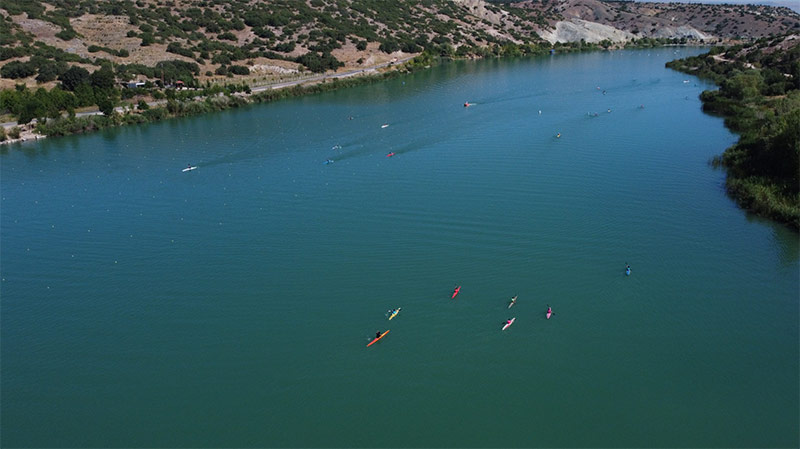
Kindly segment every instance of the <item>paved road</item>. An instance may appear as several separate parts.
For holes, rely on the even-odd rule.
[[[407,57],[365,68],[352,70],[342,73],[322,74],[296,80],[269,84],[261,86],[252,87],[250,91],[254,93],[272,89],[279,89],[298,85],[311,82],[322,81],[328,79],[340,79],[376,71],[382,68],[397,64],[402,64],[414,58],[414,56]],[[80,117],[103,114],[98,110],[81,112],[75,113],[76,117]],[[147,103],[150,106],[156,106],[166,104],[166,100],[159,100]],[[0,123],[0,126],[7,127],[17,126],[17,122]],[[114,109],[121,114],[126,108],[118,107]],[[29,123],[36,124],[36,118]]]
[[[357,69],[341,73],[328,74],[324,75],[318,75],[292,81],[276,83],[251,88],[252,93],[271,89],[278,89],[303,84],[303,83],[319,81],[329,79],[340,79],[375,71],[381,68],[387,67],[396,64],[402,64],[414,58],[414,56],[404,58],[400,59],[362,69]]]

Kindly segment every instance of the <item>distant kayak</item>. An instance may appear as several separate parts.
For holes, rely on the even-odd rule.
[[[460,290],[461,286],[457,286],[454,290],[451,299],[454,299],[458,294]]]
[[[511,301],[508,306],[509,309],[515,304],[518,296],[515,295],[515,296],[511,298]]]
[[[549,306],[548,309],[546,313],[546,319],[550,319],[553,313],[552,314],[552,310]]]
[[[326,165],[334,163],[334,160],[329,159],[324,162],[325,166]]]
[[[389,330],[383,332],[380,336],[374,339],[369,343],[365,346],[369,347],[370,346],[381,339],[387,334],[389,333]]]
[[[627,277],[628,276],[631,274],[631,270],[630,267],[626,267],[625,273]]]
[[[190,166],[188,167],[183,169],[182,172],[186,172],[194,170],[198,168],[197,166]]]
[[[400,312],[401,308],[397,308],[397,309],[393,311],[389,317],[389,320],[391,320]]]
[[[468,102],[465,102],[464,105],[465,108],[470,106],[472,105]]]
[[[506,323],[502,328],[502,330],[505,330],[511,326],[514,322],[516,318],[514,317],[506,322]]]
[[[385,124],[381,125],[381,128],[385,128],[389,126],[389,124]]]
[[[393,152],[391,152],[387,154],[386,157],[391,157],[395,155],[395,153]]]

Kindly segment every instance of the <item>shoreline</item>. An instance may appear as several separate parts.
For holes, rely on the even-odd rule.
[[[284,81],[252,87],[249,92],[237,92],[229,94],[245,100],[250,104],[255,104],[291,96],[298,96],[298,90],[309,90],[301,95],[316,93],[320,90],[313,87],[328,84],[337,84],[336,88],[349,87],[354,85],[373,81],[373,78],[385,79],[390,77],[409,72],[408,63],[422,54],[413,54],[369,67],[317,75],[305,78],[289,81]],[[59,122],[73,120],[87,119],[91,121],[93,117],[102,117],[109,119],[120,115],[125,116],[131,114],[133,104],[115,107],[113,115],[105,115],[98,109],[89,110],[78,113],[72,117],[64,116],[54,119],[48,119],[41,125],[36,117],[28,123],[20,125],[16,122],[0,123],[7,137],[15,127],[19,132],[19,138],[0,140],[0,145],[8,145],[40,140],[51,135],[45,132],[41,132],[48,122]],[[204,103],[213,97],[199,96],[189,100],[156,100],[147,103],[151,110],[163,109],[173,101],[186,105]],[[180,117],[194,114],[168,114],[154,120],[147,120],[143,122],[154,122],[167,118]],[[294,91],[294,95],[269,95],[270,92],[287,90]],[[79,131],[57,135],[79,134],[92,130],[84,128]],[[136,123],[120,122],[112,125],[119,126]],[[380,70],[391,66],[389,71],[380,72]],[[138,110],[136,115],[142,115],[144,111]],[[234,107],[242,106],[238,103]],[[229,109],[225,107],[218,110]],[[325,91],[331,89],[321,89]]]
[[[148,102],[149,109],[140,110],[132,103],[115,107],[113,115],[105,115],[97,109],[80,112],[70,116],[63,115],[55,119],[48,119],[41,123],[35,118],[23,126],[13,122],[0,123],[7,135],[15,126],[20,129],[20,138],[0,140],[0,146],[23,143],[48,137],[82,134],[112,127],[155,122],[167,119],[220,111],[245,105],[262,103],[284,98],[300,96],[375,82],[430,67],[443,58],[423,52],[405,56],[401,53],[390,61],[364,68],[349,68],[342,71],[316,75],[300,79],[255,86],[247,86],[247,92],[233,90],[210,96],[200,96],[185,100],[163,99]],[[554,49],[558,53],[628,50],[653,47],[636,45],[618,48],[606,48],[596,45],[553,44],[552,46],[528,47],[520,54],[510,55],[515,57],[545,56]],[[666,43],[654,47],[680,46],[693,47],[701,45]],[[486,59],[492,56],[480,55],[466,59]],[[508,55],[497,55],[502,59]]]

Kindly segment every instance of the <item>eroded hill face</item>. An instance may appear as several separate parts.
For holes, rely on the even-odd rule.
[[[550,42],[570,42],[582,39],[588,42],[597,42],[608,39],[614,42],[643,38],[683,38],[699,40],[740,39],[757,38],[781,34],[791,31],[800,31],[800,16],[787,8],[780,8],[758,5],[719,5],[672,3],[606,2],[595,0],[574,0],[563,2],[555,2],[528,0],[513,5],[526,10],[556,12],[560,19],[550,21],[551,29],[544,29],[539,33]]]
[[[63,73],[66,66],[80,65],[92,71],[105,59],[118,67],[130,67],[131,78],[154,77],[138,67],[152,67],[163,61],[179,61],[188,65],[198,79],[287,79],[304,72],[338,71],[371,66],[427,50],[438,55],[462,57],[500,53],[496,50],[508,44],[548,46],[556,42],[622,42],[643,38],[683,38],[694,41],[738,37],[752,38],[800,29],[800,16],[784,7],[612,2],[593,0],[490,2],[479,0],[115,0],[32,0],[0,2],[0,87],[8,88],[21,81],[31,86],[56,84],[54,74]]]

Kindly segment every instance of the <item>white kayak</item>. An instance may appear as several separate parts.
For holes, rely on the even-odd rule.
[[[185,168],[181,171],[183,172],[186,172],[194,170],[198,168],[197,166],[191,166],[189,167]]]
[[[515,296],[511,298],[511,301],[508,306],[509,310],[514,304],[515,306],[516,301],[518,296]]]
[[[513,324],[516,318],[515,317],[511,319],[502,327],[502,330],[505,330]]]

